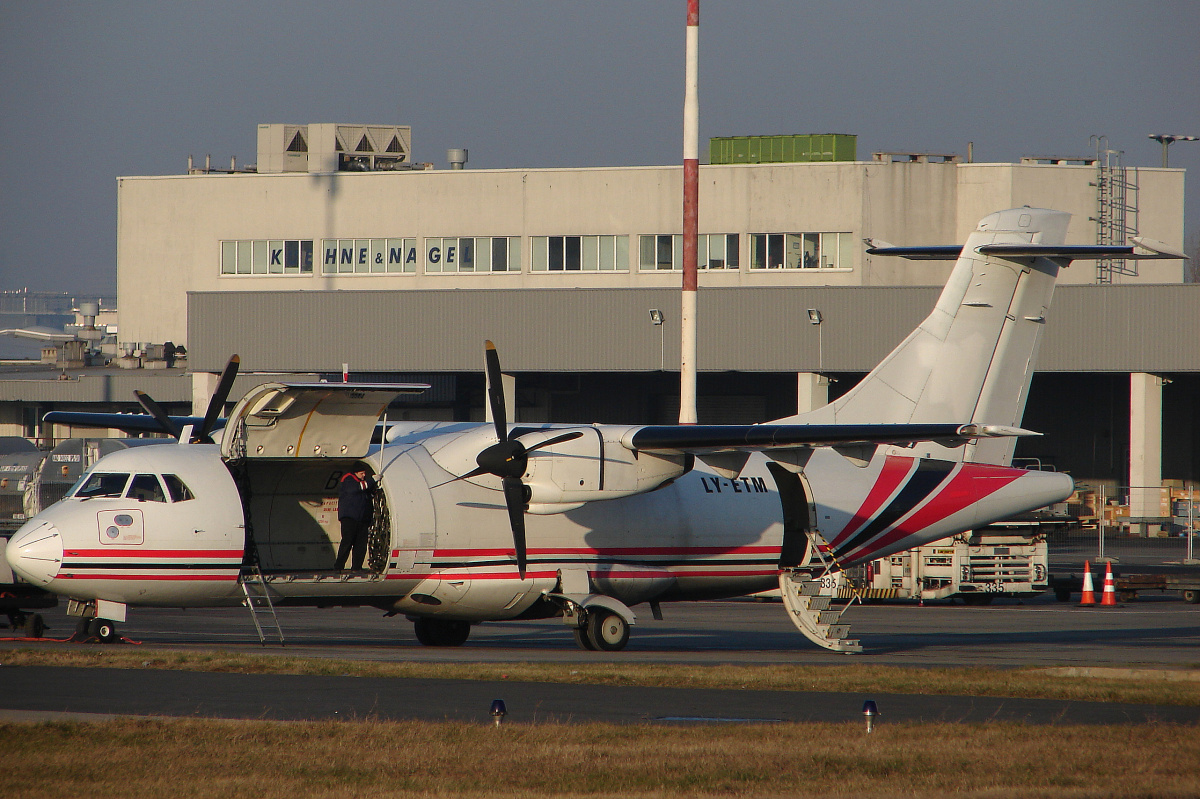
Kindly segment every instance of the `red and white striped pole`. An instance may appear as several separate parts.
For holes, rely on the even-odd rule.
[[[697,424],[697,314],[698,266],[697,258],[698,220],[698,54],[699,0],[688,0],[687,9],[683,143],[683,270],[681,323],[680,424]]]

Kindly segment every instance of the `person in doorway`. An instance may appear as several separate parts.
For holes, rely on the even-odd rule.
[[[343,474],[339,483],[338,514],[341,530],[341,539],[335,563],[335,570],[343,570],[352,553],[352,571],[362,571],[366,557],[368,540],[368,530],[372,521],[373,509],[372,495],[377,486],[373,477],[369,477],[365,468]]]

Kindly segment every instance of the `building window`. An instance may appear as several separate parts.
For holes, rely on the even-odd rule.
[[[641,235],[640,240],[640,269],[645,271],[654,270],[666,270],[681,271],[683,266],[683,235]],[[735,269],[739,267],[739,246],[740,238],[738,234],[699,234],[697,242],[697,265],[700,270]]]
[[[416,271],[417,255],[416,238],[372,238],[368,239],[327,239],[322,241],[322,274],[365,274],[412,273]]]
[[[531,238],[532,254],[531,271],[583,271],[587,272],[610,271],[627,271],[629,258],[628,236],[612,235],[584,235],[580,236],[536,236]]]
[[[314,242],[310,240],[240,240],[221,242],[221,275],[311,275],[313,271]]]
[[[425,239],[425,273],[473,273],[520,272],[520,237],[441,237]]]
[[[849,233],[788,233],[784,234],[751,234],[750,269],[776,269],[825,270],[850,268],[852,253]]]
[[[702,270],[737,269],[740,261],[739,254],[740,239],[738,234],[703,234],[698,237],[698,268]]]

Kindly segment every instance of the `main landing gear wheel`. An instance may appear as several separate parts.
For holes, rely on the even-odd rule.
[[[618,651],[623,649],[627,644],[630,632],[628,623],[619,615],[610,611],[602,610],[595,610],[588,613],[586,638],[595,649],[603,651]]]
[[[45,626],[44,619],[41,614],[34,613],[26,618],[24,622],[25,635],[27,638],[38,639],[42,638],[45,632]]]
[[[594,645],[589,637],[588,628],[586,624],[580,627],[574,627],[573,632],[577,646],[581,649],[589,651],[595,651],[597,647]]]
[[[419,642],[427,646],[453,647],[462,645],[470,635],[470,623],[465,621],[425,618],[418,618],[414,623],[414,629]]]

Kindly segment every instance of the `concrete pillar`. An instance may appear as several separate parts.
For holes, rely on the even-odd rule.
[[[815,373],[802,372],[797,374],[797,413],[804,413],[828,404],[828,393],[829,381],[828,377]]]
[[[201,372],[192,372],[192,416],[202,416],[206,413],[209,401],[214,394],[220,378],[220,374]]]
[[[1130,515],[1132,519],[1163,516],[1161,505],[1162,399],[1163,378],[1155,375],[1143,373],[1130,373]],[[1160,525],[1144,525],[1146,535],[1156,535],[1162,530]]]

